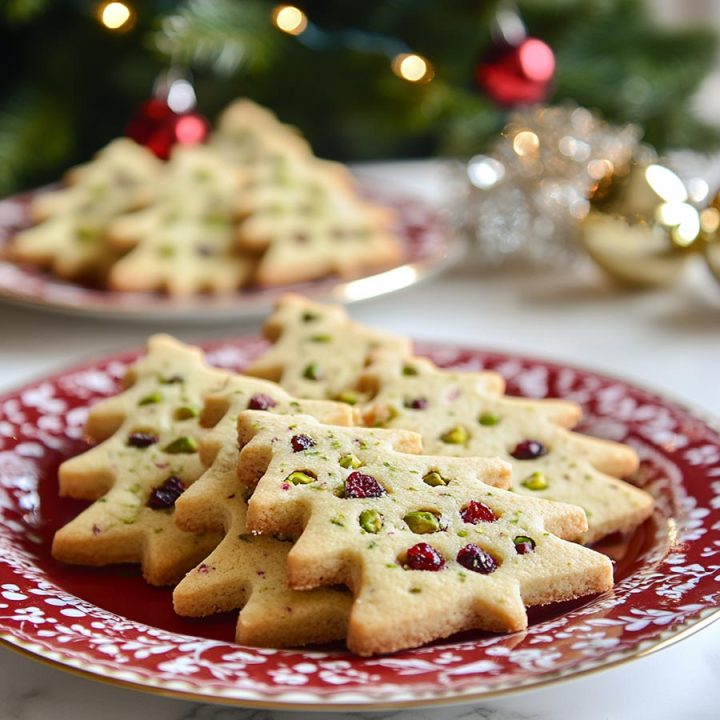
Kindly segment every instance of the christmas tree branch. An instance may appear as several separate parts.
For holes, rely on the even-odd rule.
[[[201,0],[188,0],[174,12],[163,19],[160,30],[153,37],[154,46],[172,61],[209,66],[220,74],[229,75],[242,67],[250,69],[267,66],[271,61],[279,38],[277,32],[272,29],[269,4],[256,0],[215,0],[208,2]]]

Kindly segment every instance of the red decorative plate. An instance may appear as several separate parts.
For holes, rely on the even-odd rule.
[[[540,685],[613,665],[663,647],[714,620],[720,613],[720,434],[695,415],[651,392],[590,372],[547,362],[496,353],[425,345],[418,350],[442,365],[469,370],[495,368],[507,378],[510,392],[535,397],[559,397],[581,402],[586,412],[583,431],[632,444],[643,460],[636,481],[657,498],[657,513],[630,537],[618,538],[599,547],[616,561],[615,589],[593,599],[549,607],[532,614],[528,631],[505,636],[469,633],[424,648],[371,659],[356,658],[340,648],[285,651],[244,647],[233,644],[235,613],[202,620],[180,619],[172,613],[170,591],[146,586],[135,568],[95,569],[61,566],[48,553],[54,530],[81,509],[82,503],[57,498],[56,471],[59,463],[86,448],[81,430],[89,404],[118,391],[118,382],[134,355],[129,353],[61,373],[0,397],[0,638],[8,645],[57,665],[99,679],[183,697],[263,707],[322,706],[372,708],[469,700]],[[208,345],[209,359],[217,365],[238,370],[263,349],[264,341],[248,338]]]
[[[403,264],[378,273],[349,280],[335,277],[273,289],[248,288],[238,292],[218,296],[198,295],[187,298],[171,298],[158,293],[119,292],[92,288],[61,280],[34,267],[2,261],[2,251],[14,234],[30,225],[29,206],[34,195],[41,193],[43,189],[0,200],[0,298],[17,303],[64,313],[143,322],[180,320],[184,322],[222,322],[263,316],[269,312],[278,296],[289,291],[295,291],[315,300],[349,303],[393,292],[428,278],[446,268],[462,255],[465,244],[459,237],[452,235],[437,211],[418,200],[373,188],[365,193],[374,200],[393,209],[397,216],[396,233],[405,245],[405,260]],[[368,183],[358,180],[360,188]]]

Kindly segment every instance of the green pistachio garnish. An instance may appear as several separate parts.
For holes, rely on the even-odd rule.
[[[468,434],[466,429],[459,425],[452,428],[441,435],[441,440],[446,443],[451,444],[457,444],[461,445],[466,443],[468,440]]]
[[[539,471],[535,471],[521,482],[522,486],[530,490],[537,491],[547,489],[548,485],[548,481],[543,473]]]
[[[405,376],[413,376],[418,375],[418,371],[417,368],[411,365],[404,365],[402,369],[402,374]]]
[[[403,519],[411,530],[415,533],[420,534],[425,534],[437,532],[441,529],[440,522],[437,516],[428,511],[415,511],[406,514]]]
[[[359,523],[362,529],[371,534],[376,534],[383,528],[382,516],[375,510],[369,509],[361,512],[359,519]]]
[[[309,471],[294,471],[287,477],[286,481],[295,485],[301,485],[313,483],[317,478],[312,475]]]
[[[198,445],[196,440],[192,437],[187,436],[183,436],[174,440],[163,448],[164,452],[172,454],[188,454],[198,452]]]
[[[447,485],[448,481],[437,471],[430,471],[423,477],[423,481],[427,484],[434,487]]]
[[[311,322],[317,320],[320,316],[316,313],[309,311],[305,311],[302,315],[302,321],[308,323],[306,322]]]
[[[321,376],[321,372],[320,365],[316,362],[310,362],[306,367],[303,373],[303,377],[306,379],[315,381],[319,380]]]
[[[317,334],[310,337],[309,340],[316,343],[326,343],[331,342],[332,338],[331,334]]]
[[[362,461],[358,457],[353,454],[349,454],[341,457],[339,461],[340,466],[346,469],[356,469],[362,466]]]
[[[138,405],[143,406],[160,403],[163,399],[162,395],[159,391],[155,391],[145,396],[139,401]]]
[[[355,405],[359,400],[359,394],[352,390],[344,390],[338,394],[336,398],[339,401],[351,405]]]
[[[193,418],[199,416],[199,408],[192,406],[186,405],[178,408],[175,412],[175,418],[178,420],[185,420]]]
[[[501,420],[500,416],[494,413],[490,412],[484,412],[479,416],[478,421],[482,426],[491,427],[497,425]]]

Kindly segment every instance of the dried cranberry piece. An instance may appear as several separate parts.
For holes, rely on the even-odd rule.
[[[529,439],[518,443],[510,454],[516,459],[521,460],[529,460],[541,457],[547,454],[548,450],[542,442]]]
[[[292,436],[291,440],[291,444],[294,452],[299,452],[307,450],[315,446],[314,440],[308,436],[303,434]]]
[[[480,522],[493,522],[497,519],[495,514],[492,509],[483,503],[478,501],[470,501],[467,506],[460,511],[460,515],[464,523],[477,524]]]
[[[248,403],[248,409],[255,410],[267,410],[276,406],[277,404],[275,400],[268,395],[261,393],[257,393],[251,397]]]
[[[366,498],[379,497],[385,494],[385,490],[374,477],[356,471],[349,474],[345,482],[345,488],[344,497],[349,498]]]
[[[413,399],[412,399],[405,402],[405,407],[410,409],[419,410],[425,410],[428,406],[428,402],[427,398],[423,397],[418,397]]]
[[[434,548],[426,543],[418,543],[407,550],[405,564],[410,570],[439,571],[445,566],[445,561],[441,554]]]
[[[158,436],[152,433],[146,432],[136,432],[129,435],[126,445],[138,448],[146,448],[158,442],[159,440]]]
[[[462,548],[457,555],[457,562],[464,567],[472,571],[487,575],[497,570],[498,564],[494,557],[481,548],[476,545],[471,543]]]
[[[153,509],[165,509],[173,506],[180,495],[185,491],[186,487],[182,480],[175,476],[170,476],[165,480],[163,484],[153,489],[151,492],[147,502],[147,506]]]

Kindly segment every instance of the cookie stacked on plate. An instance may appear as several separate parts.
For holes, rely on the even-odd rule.
[[[177,297],[201,292],[224,293],[252,284],[274,286],[312,280],[335,274],[346,278],[398,264],[403,257],[403,246],[393,230],[395,218],[390,210],[361,198],[346,167],[318,159],[296,130],[279,122],[272,113],[244,99],[231,104],[220,116],[218,126],[206,145],[176,146],[167,164],[158,160],[149,150],[124,137],[113,141],[90,162],[69,172],[62,189],[37,194],[29,209],[35,225],[16,234],[7,250],[11,259],[43,267],[70,281],[87,281],[121,291],[162,291]]]
[[[124,393],[92,407],[86,431],[99,444],[60,467],[60,494],[95,502],[56,534],[52,552],[58,560],[80,564],[140,563],[150,584],[174,584],[175,611],[193,617],[240,608],[235,640],[241,643],[279,648],[344,639],[352,652],[367,655],[414,647],[468,628],[509,633],[527,627],[526,608],[606,591],[613,585],[610,559],[580,543],[634,527],[652,512],[652,497],[618,478],[636,469],[636,454],[627,446],[572,433],[580,411],[570,402],[506,398],[499,374],[444,371],[413,355],[408,341],[353,324],[341,309],[316,305],[296,296],[285,296],[265,326],[273,346],[240,375],[207,367],[200,351],[165,336],[151,337],[147,354],[130,369]]]

